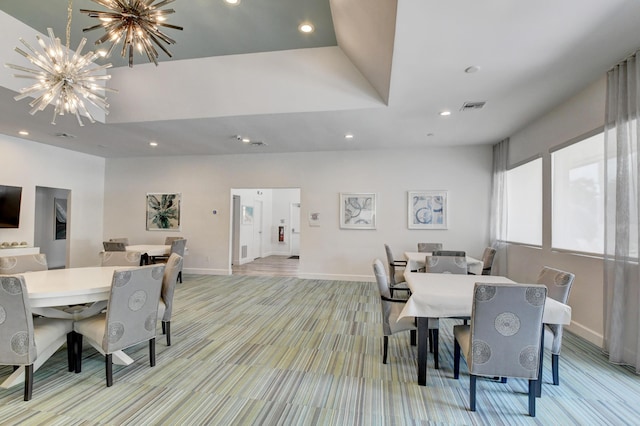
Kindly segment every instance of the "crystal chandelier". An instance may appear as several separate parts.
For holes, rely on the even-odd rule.
[[[74,114],[80,126],[84,125],[81,115],[86,116],[93,124],[95,120],[85,105],[86,101],[108,114],[108,106],[104,92],[118,92],[96,82],[103,80],[108,80],[112,76],[100,73],[113,65],[109,64],[97,66],[92,62],[101,55],[90,51],[82,56],[82,50],[86,42],[86,38],[82,39],[75,53],[69,49],[72,11],[72,0],[69,0],[66,33],[66,50],[62,45],[59,38],[55,37],[52,29],[48,27],[49,41],[48,45],[39,35],[36,37],[43,52],[38,52],[23,39],[19,39],[22,43],[31,53],[25,52],[18,47],[14,50],[26,58],[40,69],[33,69],[6,63],[7,67],[27,74],[15,74],[13,77],[37,80],[33,85],[20,90],[20,95],[13,97],[17,101],[33,95],[34,99],[29,104],[32,108],[31,115],[43,110],[50,104],[54,104],[54,112],[52,124],[56,124],[56,115]]]
[[[94,43],[98,45],[107,41],[112,42],[107,54],[109,56],[117,44],[122,40],[123,44],[121,54],[123,58],[128,56],[129,67],[133,67],[134,46],[138,48],[140,53],[145,53],[149,61],[157,65],[158,52],[154,46],[154,43],[171,58],[171,53],[163,44],[175,44],[175,41],[160,31],[159,26],[183,31],[182,27],[165,23],[166,16],[175,12],[172,8],[162,10],[158,8],[173,2],[175,0],[161,0],[158,4],[153,4],[157,0],[91,0],[94,2],[111,10],[101,11],[83,9],[79,11],[93,18],[97,18],[102,22],[97,25],[83,29],[84,32],[104,27],[106,33]]]

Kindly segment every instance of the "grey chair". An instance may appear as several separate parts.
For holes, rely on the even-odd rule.
[[[462,274],[466,275],[468,270],[465,252],[450,252],[436,251],[430,256],[426,256],[425,261],[425,269],[427,273],[441,273]]]
[[[166,237],[165,240],[164,244],[166,245],[170,245],[176,240],[183,239],[183,237],[181,236],[168,236],[170,237]]]
[[[129,243],[129,239],[125,237],[121,237],[123,238],[113,238],[108,241],[113,242],[120,242],[124,244],[125,246],[130,245]]]
[[[404,272],[407,266],[407,260],[394,260],[393,254],[388,244],[384,244],[385,248],[389,273],[389,280],[388,284],[390,292],[390,296],[392,299],[395,290],[403,291],[410,295],[409,288],[404,278]]]
[[[442,250],[444,244],[440,243],[417,243],[417,246],[418,252],[432,252],[438,250]]]
[[[126,251],[120,251],[112,252],[106,251],[100,253],[101,266],[142,266],[142,255],[140,252]]]
[[[21,273],[48,270],[47,258],[45,254],[30,254],[28,255],[20,255],[16,256],[0,257],[0,274],[5,275],[19,274]]]
[[[73,320],[67,319],[56,319],[40,317],[34,318],[31,311],[26,285],[23,276],[0,276],[0,341],[4,343],[0,347],[0,364],[15,366],[24,366],[25,375],[24,388],[24,400],[28,401],[32,399],[34,367],[36,369],[41,365],[67,341],[68,367],[69,371],[73,371]]]
[[[108,241],[104,241],[103,244],[104,251],[113,252],[122,251],[126,251],[126,245],[122,242]]]
[[[535,408],[543,314],[547,291],[545,285],[493,284],[476,283],[474,289],[471,321],[471,325],[454,325],[454,378],[459,379],[460,361],[461,355],[465,358],[470,376],[470,411],[476,411],[476,377],[522,378],[528,380],[529,414],[535,417]]]
[[[106,312],[86,319],[75,321],[73,328],[76,334],[74,339],[75,365],[75,372],[80,374],[82,359],[82,342],[84,336],[90,344],[105,356],[106,386],[109,387],[113,385],[112,353],[143,342],[148,342],[150,366],[155,366],[155,341],[158,312],[164,269],[164,265],[151,265],[125,270],[116,270],[113,275],[111,290],[107,306]]]
[[[388,346],[388,337],[399,332],[410,330],[411,334],[411,344],[415,346],[416,338],[416,327],[414,318],[407,317],[397,320],[404,306],[406,300],[392,298],[384,265],[380,259],[375,259],[373,263],[373,268],[381,299],[383,333],[384,337],[383,346],[383,364],[387,364]]]
[[[486,247],[484,251],[482,256],[483,266],[482,275],[492,275],[492,267],[495,257],[496,253],[496,249],[491,247]]]
[[[166,263],[168,260],[171,254],[177,254],[183,258],[185,252],[187,240],[183,238],[175,238],[171,243],[170,253],[169,256],[154,256],[152,259],[153,262]],[[182,265],[181,263],[178,274],[178,279],[181,284],[183,282],[182,275]]]
[[[172,305],[175,288],[178,278],[179,273],[182,268],[183,258],[179,255],[173,252],[170,256],[166,264],[162,282],[162,287],[161,296],[158,309],[158,318],[161,319],[162,325],[162,331],[164,335],[165,333],[167,346],[171,346],[171,341],[170,328],[172,313]]]
[[[567,303],[570,292],[575,276],[574,274],[545,266],[540,273],[537,282],[546,286],[550,298],[565,304]],[[545,334],[544,339],[545,349],[551,350],[553,385],[559,385],[559,357],[562,345],[563,329],[563,325],[549,324],[545,324],[544,329]]]

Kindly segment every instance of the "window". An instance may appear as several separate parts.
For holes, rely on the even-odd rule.
[[[507,238],[509,242],[513,242],[539,246],[542,246],[542,159],[538,158],[507,171],[506,177],[507,195]]]
[[[604,171],[604,134],[600,133],[556,151],[551,154],[552,166],[552,248],[569,250],[581,252],[602,254],[604,250],[604,191],[606,186]]]

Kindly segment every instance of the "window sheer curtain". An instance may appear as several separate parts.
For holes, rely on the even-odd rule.
[[[640,96],[639,88],[640,74],[640,62],[639,51],[607,73],[607,96],[605,124],[605,142],[607,157],[605,169],[607,180],[605,199],[605,247],[604,270],[604,349],[608,354],[610,362],[631,365],[640,374],[640,280],[638,264],[638,229],[640,222],[638,200],[638,132]]]
[[[493,167],[489,234],[492,247],[496,249],[496,253],[493,266],[493,274],[507,276],[507,205],[506,176],[507,169],[509,140],[508,138],[493,146]]]

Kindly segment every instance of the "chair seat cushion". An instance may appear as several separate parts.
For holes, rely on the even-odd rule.
[[[469,325],[455,325],[453,329],[454,335],[454,339],[457,340],[461,350],[461,353],[466,360],[470,356],[471,334],[471,330]]]
[[[102,345],[105,330],[106,314],[102,313],[79,321],[75,322],[73,327],[76,332],[83,335],[84,337],[93,341],[99,345]]]
[[[59,337],[64,336],[73,330],[73,320],[69,319],[57,319],[41,317],[33,318],[34,332],[34,338],[36,346],[39,352],[49,346],[59,338]]]

